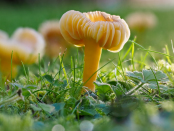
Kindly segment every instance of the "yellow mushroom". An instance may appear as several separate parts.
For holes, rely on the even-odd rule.
[[[1,59],[0,62],[0,70],[3,76],[4,76],[8,79],[12,78],[11,77],[11,74],[13,79],[17,74],[17,65],[14,64],[13,63],[11,67],[11,62],[9,60]]]
[[[13,74],[12,72],[12,77],[15,77],[17,73],[17,69],[16,65],[13,65],[12,68],[10,62],[5,59],[2,59],[0,56],[0,70],[3,76],[7,76],[5,77],[10,78],[11,74],[11,68],[12,70]],[[0,31],[0,46],[1,48],[1,44],[4,43],[5,44],[9,38],[8,34],[5,32],[1,30]]]
[[[0,31],[0,38],[1,40],[5,40],[9,38],[8,34],[5,32],[1,30]]]
[[[15,48],[15,50],[13,52],[13,59],[15,63],[20,63],[21,65],[21,61],[25,64],[30,64],[34,63],[38,61],[38,57],[39,53],[41,58],[44,55],[45,43],[44,39],[41,34],[40,34],[36,31],[34,29],[28,28],[18,28],[14,33],[11,40],[15,42],[16,43]]]
[[[21,65],[22,63],[27,64],[31,64],[37,61],[39,52],[41,57],[42,57],[45,45],[44,39],[43,38],[39,33],[32,29],[28,28],[18,28],[14,33],[11,39],[5,39],[7,40],[1,39],[0,40],[0,59],[1,64],[0,68],[2,73],[8,78],[10,77],[11,71],[11,60],[12,62],[12,77],[15,77],[17,73],[17,68],[16,70],[17,65]],[[13,51],[13,56],[12,54]]]
[[[157,18],[156,17],[153,13],[149,12],[134,12],[132,13],[131,13],[125,18],[130,28],[131,29],[139,32],[143,32],[148,29],[150,29],[156,26],[157,22]]]
[[[60,32],[59,25],[59,21],[57,20],[50,20],[48,21],[47,21],[41,24],[39,28],[39,31],[43,36],[46,42],[45,54],[52,58],[53,57],[57,57],[59,54],[64,52],[69,45],[65,40]]]
[[[85,46],[84,66],[83,77],[84,86],[88,87],[90,90],[95,91],[95,87],[93,83],[96,80],[97,74],[96,72],[99,66],[100,56],[101,56],[102,48],[108,50],[112,52],[117,52],[121,50],[129,38],[130,36],[130,31],[128,26],[126,22],[118,16],[108,14],[104,12],[97,11],[93,12],[83,13],[76,11],[71,10],[67,12],[61,17],[60,22],[60,29],[63,36],[68,42],[73,44],[78,47]]]

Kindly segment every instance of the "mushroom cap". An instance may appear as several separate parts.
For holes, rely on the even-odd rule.
[[[45,52],[48,56],[53,57],[57,57],[61,51],[62,54],[68,46],[69,48],[69,45],[65,40],[62,35],[60,31],[59,24],[59,20],[48,20],[50,21],[46,21],[41,24],[39,28],[39,31],[43,36],[46,42],[46,45]]]
[[[9,38],[8,34],[5,32],[1,30],[0,31],[0,39],[1,39],[5,40]]]
[[[118,16],[108,14],[104,12],[96,11],[94,12],[82,13],[78,11],[70,10],[72,11],[69,11],[64,14],[63,15],[60,20],[60,29],[63,36],[68,42],[80,47],[85,45],[85,39],[93,39],[97,44],[98,42],[99,46],[112,52],[116,52],[120,51],[129,38],[130,36],[130,31],[128,26],[126,22]]]
[[[48,32],[56,32],[57,34],[61,34],[60,31],[59,24],[59,20],[48,20],[50,21],[46,21],[41,24],[39,28],[39,32],[45,37],[50,33]]]
[[[0,40],[0,59],[12,60],[11,59],[11,55],[13,51],[13,63],[17,64],[21,64],[21,60],[24,64],[30,64],[36,62],[38,58],[38,54],[40,53],[42,57],[43,53],[43,52],[45,45],[45,43],[43,37],[38,33],[34,30],[29,28],[18,28],[14,33],[11,39],[5,40]]]
[[[136,30],[141,30],[153,28],[157,23],[157,19],[155,15],[153,13],[149,12],[135,12],[130,14],[125,18],[130,28]]]

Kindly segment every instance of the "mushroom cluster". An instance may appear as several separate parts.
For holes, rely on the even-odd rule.
[[[60,30],[63,36],[69,43],[73,44],[78,47],[85,46],[84,65],[83,78],[84,86],[89,88],[91,91],[95,91],[95,87],[93,83],[96,80],[97,76],[97,72],[99,65],[100,58],[102,50],[102,48],[107,50],[111,52],[117,52],[121,50],[126,42],[127,42],[130,36],[130,31],[128,26],[126,22],[118,16],[108,14],[104,12],[97,11],[93,12],[83,13],[76,11],[72,10],[67,12],[61,17],[60,22]]]
[[[41,24],[39,28],[39,31],[43,36],[46,42],[45,54],[51,58],[56,57],[61,53],[63,53],[66,49],[67,47],[68,49],[69,45],[64,39],[61,33],[60,32],[59,25],[59,21],[57,20],[51,20],[47,21]]]
[[[5,76],[8,78],[10,78],[12,72],[12,76],[13,78],[16,76],[17,72],[17,65],[26,64],[31,64],[37,61],[38,57],[38,55],[39,53],[41,57],[42,56],[44,52],[45,43],[43,38],[39,33],[32,29],[28,28],[18,28],[14,33],[11,38],[8,38],[6,34],[1,31],[0,38],[0,71],[2,72],[3,76]]]

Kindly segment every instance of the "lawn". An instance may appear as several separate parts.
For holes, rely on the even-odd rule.
[[[138,33],[131,31],[131,37],[122,50],[118,53],[113,53],[103,50],[97,78],[95,82],[96,92],[87,92],[86,95],[81,95],[83,71],[83,56],[84,58],[83,49],[72,47],[70,54],[69,52],[52,59],[45,56],[35,64],[31,65],[25,65],[18,67],[20,71],[15,79],[6,81],[0,76],[0,131],[64,131],[113,131],[117,130],[126,131],[152,130],[154,131],[173,130],[174,114],[174,103],[173,99],[174,91],[174,67],[173,54],[171,42],[174,34],[173,17],[174,9],[152,9],[133,7],[126,5],[120,5],[113,7],[104,8],[91,4],[79,4],[73,3],[69,4],[65,3],[54,5],[10,5],[4,4],[0,5],[0,29],[6,31],[10,36],[17,27],[30,27],[38,30],[39,25],[46,20],[55,19],[60,19],[63,13],[69,10],[76,10],[84,12],[99,10],[112,14],[119,15],[124,19],[130,12],[139,11],[151,11],[157,16],[158,22],[156,27],[143,33]],[[135,35],[137,39],[134,39]]]

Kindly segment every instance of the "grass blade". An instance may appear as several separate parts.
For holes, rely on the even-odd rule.
[[[169,51],[168,47],[169,46],[165,45],[166,50],[166,54],[169,55],[170,54]],[[170,64],[172,63],[169,56],[166,56],[167,59]]]
[[[60,63],[64,73],[65,78],[67,82],[67,87],[70,88],[67,75],[66,71],[64,67],[64,65],[60,54],[59,57]]]

